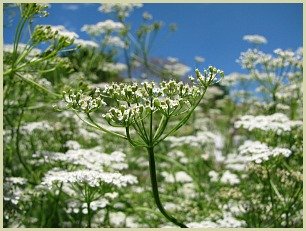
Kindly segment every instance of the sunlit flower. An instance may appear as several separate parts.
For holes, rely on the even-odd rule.
[[[102,21],[95,24],[91,24],[91,25],[86,24],[82,26],[81,31],[84,31],[89,34],[95,36],[105,33],[114,31],[118,31],[124,28],[124,26],[121,22],[117,22],[107,19],[109,20]]]

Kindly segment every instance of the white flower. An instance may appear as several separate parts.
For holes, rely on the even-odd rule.
[[[125,71],[127,68],[126,64],[120,63],[111,63],[105,62],[100,66],[102,66],[102,70],[108,72],[116,72],[114,73]]]
[[[96,211],[98,209],[105,208],[109,203],[109,201],[107,199],[103,198],[101,198],[101,199],[93,201],[90,204],[90,208],[94,211]]]
[[[105,13],[109,13],[113,12],[117,13],[119,17],[128,17],[131,12],[132,12],[134,8],[139,8],[143,6],[143,4],[139,3],[104,3],[97,9],[100,11]]]
[[[257,71],[253,74],[257,74],[259,70],[263,70],[268,69],[270,73],[279,71],[279,68],[283,68],[289,66],[289,65],[297,67],[296,72],[301,72],[303,58],[302,57],[298,50],[294,52],[290,50],[275,49],[274,56],[265,53],[256,49],[249,49],[245,52],[242,52],[238,60],[237,61],[243,68],[247,69],[251,69]],[[287,69],[282,75],[286,75],[288,71]],[[280,82],[280,76],[277,76],[277,78]],[[261,71],[259,72],[265,72]]]
[[[5,182],[8,182],[13,184],[16,185],[16,184],[21,185],[25,185],[27,183],[27,179],[20,177],[6,177],[5,180]]]
[[[191,69],[190,67],[185,65],[181,63],[175,62],[171,62],[169,64],[165,64],[164,67],[167,71],[175,75],[180,76],[185,76]],[[169,58],[167,59],[170,61]],[[173,61],[175,60],[170,60]]]
[[[254,34],[256,35],[247,35],[243,36],[243,40],[244,40],[250,43],[257,44],[263,44],[267,43],[267,39],[263,36],[259,35]]]
[[[241,52],[239,59],[237,61],[243,68],[250,69],[254,68],[255,66],[264,61],[267,63],[271,61],[272,57],[271,55],[268,55],[256,49],[249,49],[245,52]]]
[[[119,194],[117,192],[113,192],[111,193],[105,193],[104,195],[105,197],[113,200],[113,199],[117,198]]]
[[[25,190],[21,188],[21,187],[27,183],[27,179],[19,177],[6,177],[4,182],[3,185],[3,200],[11,202],[13,205],[17,205],[21,200],[25,199]]]
[[[293,51],[289,50],[283,50],[279,48],[277,49],[276,50],[275,48],[274,53],[283,58],[290,58],[294,57],[295,53]]]
[[[234,215],[240,215],[246,212],[245,208],[245,204],[241,202],[237,202],[233,201],[230,200],[227,204],[221,205],[220,208],[224,210],[226,214],[227,213]]]
[[[99,139],[101,136],[95,132],[88,131],[88,130],[83,128],[79,128],[79,135],[85,139]]]
[[[186,225],[190,228],[232,228],[243,227],[246,225],[245,221],[239,220],[234,217],[231,213],[227,212],[223,212],[222,216],[223,217],[215,221],[213,221],[209,219],[203,220],[205,221],[188,223]]]
[[[295,128],[303,126],[302,125],[302,121],[291,121],[285,114],[279,113],[274,113],[276,114],[268,115],[261,115],[257,116],[247,115],[243,116],[237,121],[236,121],[234,125],[236,129],[241,127],[249,131],[252,131],[257,129],[263,131],[272,131],[279,135],[284,133],[289,132]]]
[[[100,46],[96,43],[96,42],[88,40],[79,39],[75,39],[74,42],[74,44],[84,47],[96,48]]]
[[[87,112],[88,113],[93,111],[97,109],[102,106],[105,106],[106,104],[99,94],[100,93],[99,89],[96,89],[94,93],[95,94],[87,95],[82,91],[74,92],[75,91],[71,90],[68,92],[63,91],[64,97],[64,99],[67,104],[67,107],[71,107],[78,108],[78,110],[82,110]]]
[[[204,70],[203,75],[196,69],[196,80],[190,84],[176,81],[175,80],[163,81],[157,84],[154,82],[143,82],[139,85],[137,82],[121,83],[113,83],[105,86],[103,90],[99,91],[88,88],[84,90],[64,92],[64,98],[68,108],[72,108],[76,110],[85,112],[87,114],[98,109],[103,105],[107,105],[102,98],[112,99],[116,103],[117,107],[112,107],[104,114],[102,114],[102,118],[106,120],[110,126],[119,127],[125,127],[128,141],[135,146],[142,146],[147,142],[141,134],[145,127],[142,128],[138,126],[137,121],[142,121],[147,119],[149,114],[154,115],[158,114],[163,116],[167,120],[171,117],[185,114],[187,116],[174,127],[172,131],[179,129],[186,121],[196,106],[203,97],[208,87],[220,80],[214,81],[218,77],[223,78],[224,73],[215,67],[209,66],[207,70]],[[142,140],[134,143],[130,137],[129,130],[130,128],[139,135]],[[163,135],[164,129],[158,129],[154,136],[154,142],[159,142],[167,137],[159,138]],[[187,115],[188,110],[190,114]],[[169,132],[166,136],[170,134]]]
[[[62,183],[75,184],[73,183],[82,184],[87,184],[92,187],[100,187],[104,184],[108,184],[116,186],[120,188],[125,187],[129,184],[134,184],[138,182],[135,176],[129,175],[123,175],[119,173],[112,173],[93,170],[78,170],[70,172],[64,170],[56,169],[52,169],[46,173],[41,184],[43,186],[45,186],[51,189],[53,185],[58,182]]]
[[[214,157],[217,163],[218,162],[223,162],[225,158],[223,155],[221,150],[216,148],[214,151]]]
[[[193,199],[197,197],[197,195],[195,187],[193,183],[185,183],[181,185],[183,186],[179,188],[178,191],[180,194],[184,195],[184,197],[191,199]]]
[[[68,148],[68,149],[77,150],[81,148],[81,146],[78,142],[73,140],[70,140],[66,142],[64,146]]]
[[[126,227],[129,228],[136,228],[141,227],[141,224],[137,223],[137,219],[138,218],[129,216],[127,217],[126,218]]]
[[[245,221],[236,219],[231,213],[225,212],[223,214],[223,219],[217,220],[216,223],[218,223],[219,227],[230,228],[242,227],[246,225]]]
[[[69,208],[65,209],[67,213],[77,213],[75,214],[79,213],[81,205],[79,201],[70,201],[67,203],[67,207]]]
[[[220,180],[220,182],[225,183],[227,183],[231,185],[238,184],[240,183],[240,181],[237,175],[232,173],[231,172],[227,170],[227,171],[224,172]]]
[[[223,94],[224,94],[224,92],[221,88],[220,90],[220,87],[212,86],[209,89],[208,87],[205,97],[205,99],[203,100],[208,101],[214,99],[214,98]]]
[[[126,219],[126,215],[122,212],[110,212],[109,215],[109,220],[111,225],[115,227],[123,227],[125,224]]]
[[[238,154],[232,154],[228,155],[226,160],[225,161],[226,165],[230,168],[234,169],[236,166],[236,170],[244,170],[246,165],[252,162],[259,164],[270,159],[271,157],[275,157],[281,155],[285,156],[283,157],[289,157],[292,153],[290,149],[284,148],[275,147],[275,148],[267,146],[267,144],[256,141],[246,140],[238,149]],[[244,169],[243,167],[244,164]]]
[[[83,203],[80,201],[72,200],[67,203],[67,207],[68,207],[66,210],[67,213],[73,213],[77,214],[80,212],[84,213],[82,214],[87,214],[88,212],[87,203]],[[97,211],[98,209],[102,209],[104,208],[110,203],[109,200],[105,199],[106,198],[102,198],[97,200],[91,201],[90,205],[90,209],[94,211]]]
[[[112,46],[121,48],[125,48],[126,46],[124,42],[125,41],[122,41],[120,37],[116,36],[106,36],[104,39],[103,43],[107,44],[108,46]]]
[[[192,179],[186,172],[182,171],[178,171],[180,172],[176,172],[175,175],[176,181],[179,182],[185,183],[188,182],[192,182]]]
[[[37,83],[47,88],[48,88],[52,87],[52,83],[48,80],[44,78],[41,78],[37,80]]]
[[[195,147],[201,147],[202,145],[209,144],[214,144],[217,138],[216,137],[217,135],[211,132],[200,131],[195,134],[196,135],[182,136],[178,137],[172,136],[167,137],[165,140],[169,142],[171,148],[178,147],[185,145],[187,145]]]
[[[168,211],[172,211],[172,212],[178,209],[179,207],[179,206],[175,204],[170,202],[166,202],[165,204],[164,202],[164,208]]]
[[[250,77],[248,75],[235,72],[234,72],[230,74],[225,76],[220,83],[221,85],[229,87],[239,83],[239,82],[248,80]]]
[[[192,178],[185,172],[183,171],[179,171],[174,174],[174,178],[173,175],[166,172],[162,172],[162,175],[165,177],[165,181],[170,183],[179,182],[184,183],[188,182],[192,182]]]
[[[118,31],[124,28],[124,26],[121,22],[117,22],[108,19],[108,20],[103,21],[96,24],[94,24],[90,25],[86,24],[82,26],[81,31],[84,31],[89,34],[95,36],[97,36],[101,34],[113,31]]]
[[[169,157],[174,158],[180,158],[185,157],[185,153],[179,150],[175,150],[168,153],[168,155]]]
[[[128,167],[125,161],[125,154],[119,151],[115,151],[110,154],[103,153],[95,149],[80,149],[80,145],[74,141],[68,141],[65,146],[67,147],[69,146],[73,148],[65,153],[60,153],[48,152],[44,151],[42,152],[38,152],[33,155],[34,158],[38,158],[42,157],[46,161],[55,161],[66,162],[70,164],[85,166],[88,169],[95,170],[99,171],[105,167],[111,168],[115,170],[122,170]]]
[[[213,182],[217,182],[219,178],[219,175],[216,171],[212,170],[208,173],[209,178],[210,176],[210,181]]]
[[[231,156],[235,156],[234,154],[230,154],[227,158],[229,158],[225,161],[227,162],[226,167],[228,169],[234,170],[237,171],[244,171],[246,166],[246,163],[242,162],[244,163],[237,163],[233,162],[232,164],[230,160]],[[236,161],[238,162],[238,160]]]
[[[218,224],[215,223],[211,221],[204,221],[200,222],[195,222],[187,223],[186,225],[190,228],[217,228],[219,227]]]
[[[31,133],[36,130],[47,131],[52,131],[53,129],[53,128],[49,123],[48,121],[41,121],[37,122],[31,122],[24,125],[20,129],[22,133],[27,134]]]

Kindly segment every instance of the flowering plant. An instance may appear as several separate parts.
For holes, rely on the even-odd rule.
[[[173,80],[167,81],[163,81],[158,84],[154,82],[145,82],[140,85],[137,83],[113,83],[107,86],[103,89],[90,89],[87,85],[80,90],[70,90],[62,94],[68,108],[72,108],[76,113],[81,112],[85,113],[88,120],[82,120],[86,123],[102,131],[127,140],[133,147],[146,147],[149,157],[150,174],[153,194],[157,206],[163,215],[169,220],[181,227],[187,227],[168,214],[160,202],[157,184],[156,175],[154,153],[154,147],[167,137],[175,132],[184,125],[203,98],[209,86],[219,81],[224,76],[223,71],[211,66],[202,73],[196,68],[196,78],[190,77],[191,85],[181,82],[177,82]],[[101,108],[107,106],[106,101],[110,99],[114,102],[115,107],[110,107],[107,112],[102,113],[102,117],[106,120],[109,125],[116,127],[125,127],[125,135],[108,130],[96,122],[93,118],[91,114]],[[179,117],[179,120],[174,127],[169,128],[169,121],[175,117]],[[135,136],[131,136],[131,130],[135,131]]]

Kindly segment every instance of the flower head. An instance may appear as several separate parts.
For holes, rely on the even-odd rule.
[[[73,90],[64,93],[64,98],[68,107],[76,110],[85,112],[87,114],[96,110],[104,106],[102,116],[111,126],[118,127],[125,127],[129,141],[131,142],[128,132],[130,127],[133,127],[144,142],[148,142],[148,132],[152,143],[153,130],[147,131],[145,124],[153,124],[147,120],[153,121],[153,116],[159,120],[163,118],[154,136],[156,140],[163,134],[171,117],[185,115],[177,125],[172,129],[168,135],[182,126],[188,119],[193,111],[200,102],[209,86],[219,81],[224,76],[223,71],[211,66],[202,73],[196,68],[196,77],[192,79],[192,83],[185,83],[173,80],[165,81],[158,83],[146,81],[140,84],[136,82],[128,83],[113,83],[106,85],[101,89],[93,89],[85,88],[77,91]],[[106,98],[110,101],[109,105],[106,104]]]

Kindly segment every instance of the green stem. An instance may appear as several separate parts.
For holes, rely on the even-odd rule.
[[[146,147],[146,146],[137,141],[133,141],[130,136],[129,130],[129,126],[127,127],[126,128],[126,134],[127,140],[133,145],[131,146],[138,147]]]
[[[22,31],[24,26],[26,22],[26,19],[25,19],[21,17],[20,22],[19,20],[17,28],[16,30],[14,42],[13,55],[13,59],[12,66],[14,66],[17,58],[18,57],[17,54],[18,45],[20,41]]]
[[[148,139],[147,135],[145,131],[145,128],[141,128],[136,119],[134,119],[134,123],[136,124],[133,124],[133,126],[136,131],[140,136],[144,142],[148,143]]]
[[[160,121],[158,128],[155,133],[154,137],[153,138],[154,141],[158,139],[161,136],[165,129],[168,122],[169,117],[164,115],[163,115]]]
[[[51,91],[39,84],[32,80],[25,77],[24,77],[18,73],[15,73],[17,76],[26,82],[29,83],[42,90],[57,98],[59,98],[62,96],[59,94],[55,93]]]
[[[16,153],[20,162],[26,171],[30,174],[31,174],[31,171],[24,160],[23,160],[20,149],[20,129],[21,123],[24,113],[24,108],[28,102],[30,96],[28,95],[25,100],[24,105],[21,106],[21,113],[19,117],[18,123],[16,131],[16,144],[15,142],[16,148]]]
[[[20,63],[28,54],[31,54],[29,53],[33,50],[34,46],[26,47],[29,45],[27,44],[25,48],[22,52],[18,58],[15,63],[16,65]]]
[[[83,119],[76,113],[77,116],[83,121],[87,123],[87,124],[97,128],[102,131],[106,133],[108,133],[115,136],[120,138],[127,139],[127,137],[118,133],[110,131],[102,127],[95,122],[92,118],[89,113],[86,114],[89,119],[92,122],[90,123],[87,121],[86,121]]]
[[[48,55],[42,58],[34,59],[30,60],[29,62],[25,63],[22,64],[17,67],[14,67],[15,63],[14,61],[14,64],[10,69],[6,71],[3,75],[4,76],[14,73],[23,68],[27,66],[27,65],[31,65],[39,63],[49,59],[50,58],[56,55],[60,50],[57,49],[53,51]]]
[[[87,204],[88,216],[87,224],[87,228],[91,228],[91,214],[90,201],[89,201],[85,204]]]
[[[154,145],[155,145],[162,141],[170,135],[176,131],[185,124],[190,117],[193,112],[195,109],[200,103],[206,92],[207,88],[206,86],[202,94],[198,100],[194,105],[186,116],[174,127],[171,131],[166,134],[161,138],[154,143]]]
[[[130,58],[128,53],[127,48],[124,48],[124,53],[125,59],[127,66],[127,70],[128,78],[131,79],[132,77],[131,63]]]
[[[168,220],[180,227],[183,228],[188,228],[187,226],[182,223],[181,223],[167,213],[162,204],[159,197],[158,185],[157,182],[156,171],[154,155],[154,147],[148,147],[147,149],[149,157],[149,161],[150,175],[152,190],[155,201],[156,204],[159,210],[164,216]]]

